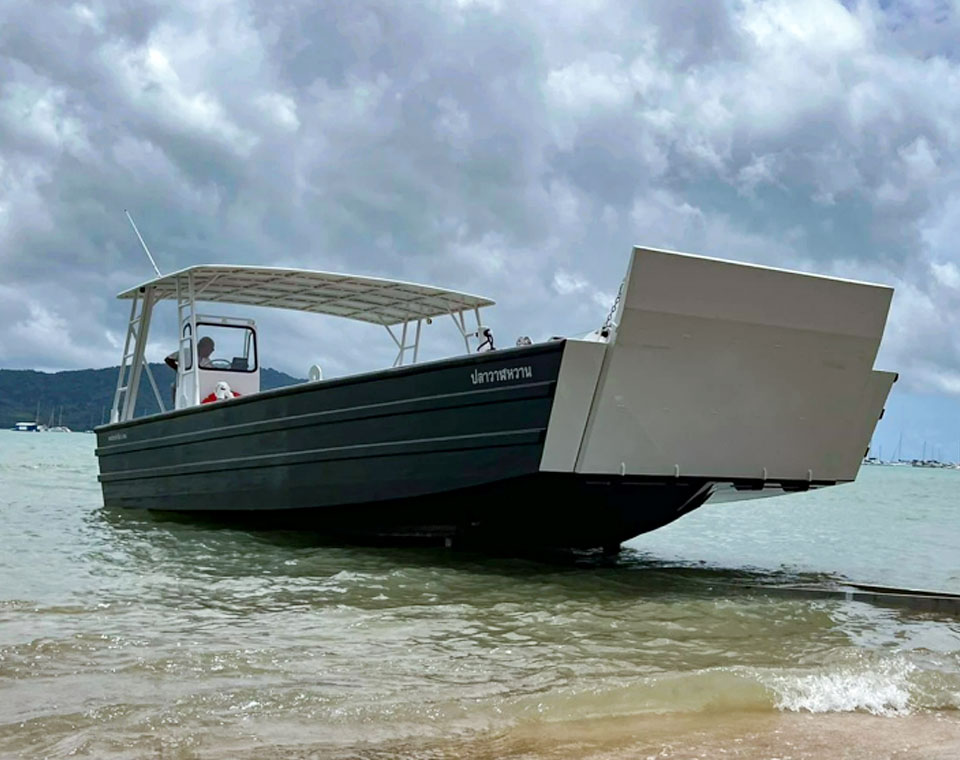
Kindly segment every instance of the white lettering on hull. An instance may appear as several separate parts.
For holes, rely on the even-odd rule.
[[[506,368],[482,371],[474,370],[471,376],[471,380],[473,385],[504,382],[523,379],[531,379],[533,374],[531,366],[521,366],[523,367]]]

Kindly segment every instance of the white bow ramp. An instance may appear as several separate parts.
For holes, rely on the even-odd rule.
[[[754,488],[783,485],[791,488],[853,480],[896,374],[873,370],[893,291],[888,287],[645,248],[634,248],[610,344],[584,344],[564,357],[553,414],[541,467],[546,470],[602,474],[708,478]],[[583,402],[584,391],[592,386],[589,404]]]

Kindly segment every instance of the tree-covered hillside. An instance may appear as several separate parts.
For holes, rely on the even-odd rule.
[[[116,386],[118,367],[49,373],[27,370],[0,370],[0,429],[11,428],[18,421],[31,421],[36,419],[43,424],[59,424],[62,415],[62,424],[74,430],[88,430],[108,419]],[[261,385],[264,390],[295,384],[303,381],[275,370],[264,368],[261,372]],[[152,390],[144,372],[138,397],[138,414],[159,412]],[[169,396],[174,377],[173,371],[164,364],[150,364],[151,370],[161,392]]]

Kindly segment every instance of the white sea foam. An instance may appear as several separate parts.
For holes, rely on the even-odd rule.
[[[777,696],[775,704],[778,709],[790,711],[807,711],[815,713],[864,711],[876,715],[904,715],[910,713],[911,695],[909,675],[916,668],[908,663],[899,663],[873,670],[858,670],[850,669],[807,675],[778,677],[772,685]]]

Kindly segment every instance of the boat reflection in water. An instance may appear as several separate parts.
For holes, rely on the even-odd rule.
[[[294,269],[204,265],[162,276],[120,294],[133,304],[110,424],[96,429],[104,504],[113,506],[258,518],[271,524],[296,525],[351,540],[406,539],[517,547],[546,546],[616,550],[622,541],[664,525],[708,502],[774,495],[853,481],[896,375],[873,369],[892,293],[891,288],[646,248],[634,248],[616,308],[604,326],[585,340],[560,339],[497,350],[480,312],[494,304],[489,298],[404,282]],[[393,368],[309,383],[260,392],[257,327],[253,320],[197,313],[197,302],[291,309],[382,325],[398,348]],[[177,368],[174,408],[169,411],[143,357],[154,308],[163,299],[177,303],[180,344],[173,363]],[[434,321],[450,319],[463,341],[464,355],[419,363],[420,340]],[[141,373],[146,372],[162,413],[134,419]]]

